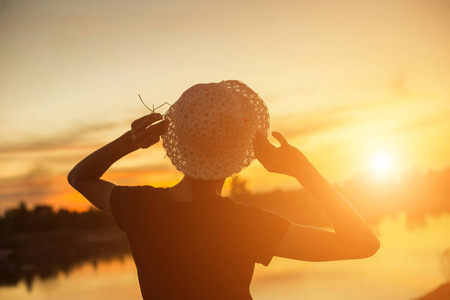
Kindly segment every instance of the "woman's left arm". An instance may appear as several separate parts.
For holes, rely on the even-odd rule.
[[[68,175],[68,180],[71,186],[73,187],[95,206],[104,212],[111,213],[110,202],[110,193],[116,184],[100,179],[113,163],[130,153],[140,148],[147,148],[159,141],[161,135],[167,131],[168,122],[166,120],[153,125],[152,124],[163,118],[160,114],[150,114],[139,119],[133,122],[130,130],[117,139],[97,150],[85,158],[74,167]]]

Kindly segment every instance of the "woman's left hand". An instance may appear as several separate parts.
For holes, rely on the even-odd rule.
[[[274,131],[272,134],[280,143],[280,147],[276,147],[270,143],[268,139],[259,132],[256,135],[254,142],[254,151],[256,157],[269,172],[283,174],[295,177],[298,179],[304,167],[309,164],[309,162],[300,150],[289,144],[282,134]]]
[[[169,120],[161,120],[163,119],[162,115],[158,113],[152,113],[134,121],[131,126],[131,133],[132,139],[136,146],[139,148],[145,149],[148,148],[159,141],[161,136],[167,132],[168,128]],[[154,123],[160,120],[162,121],[154,125]]]

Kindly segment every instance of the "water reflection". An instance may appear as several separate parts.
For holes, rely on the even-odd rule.
[[[113,260],[119,260],[123,261],[125,256],[130,254],[126,239],[122,236],[115,235],[107,239],[103,238],[103,244],[101,240],[91,244],[85,243],[83,247],[71,247],[70,251],[63,252],[54,247],[49,247],[49,245],[40,245],[33,246],[33,249],[4,249],[0,250],[0,286],[14,286],[23,281],[28,291],[32,291],[35,279],[47,280],[54,278],[60,273],[68,276],[75,268],[85,264],[91,264],[95,270],[100,262],[109,262]]]
[[[302,299],[306,300],[327,299],[339,300],[358,299],[372,300],[387,299],[418,299],[435,291],[442,292],[444,288],[450,286],[444,282],[449,279],[442,275],[448,272],[448,263],[450,250],[450,215],[443,214],[435,218],[427,217],[424,226],[410,226],[405,215],[401,214],[397,216],[383,219],[376,228],[382,244],[380,251],[371,259],[323,263],[311,263],[275,258],[268,268],[258,266],[255,271],[254,281],[251,288],[254,299],[262,300],[285,299]],[[135,268],[131,258],[126,252],[97,257],[87,256],[83,259],[61,262],[47,267],[44,263],[40,264],[43,268],[36,267],[22,270],[13,281],[16,286],[0,287],[0,299],[11,299],[55,300],[64,297],[65,300],[78,299],[81,291],[84,299],[141,299]],[[450,299],[445,293],[440,299]]]
[[[252,288],[254,299],[262,300],[281,299],[324,299],[343,300],[354,299],[377,300],[382,299],[411,300],[427,295],[436,290],[442,292],[445,287],[447,294],[435,299],[450,299],[448,279],[442,276],[441,269],[442,254],[445,250],[450,248],[450,214],[442,214],[437,217],[426,217],[423,226],[416,225],[412,226],[405,214],[400,214],[396,216],[384,218],[375,229],[381,241],[380,251],[374,256],[368,259],[318,263],[299,262],[281,259],[275,259],[268,268],[258,266]]]
[[[96,266],[98,260],[106,260],[122,256],[129,253],[129,247],[124,233],[119,231],[112,218],[108,215],[96,210],[91,210],[82,213],[72,212],[62,209],[56,212],[49,206],[39,205],[30,210],[23,201],[18,207],[6,211],[4,216],[0,217],[0,286],[14,286],[23,280],[28,291],[32,290],[35,279],[47,280],[55,277],[60,273],[68,275],[75,267],[87,262]]]

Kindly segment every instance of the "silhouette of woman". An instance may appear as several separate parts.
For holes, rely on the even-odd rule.
[[[269,121],[268,110],[259,96],[240,81],[223,81],[219,83],[199,84],[188,89],[164,116],[153,113],[133,122],[130,130],[114,141],[92,153],[75,166],[68,176],[69,183],[99,209],[112,214],[119,228],[126,233],[137,269],[143,299],[252,299],[249,290],[255,263],[269,264],[273,256],[309,261],[326,261],[369,257],[379,249],[379,241],[358,213],[319,173],[300,151],[288,143],[280,133],[273,131],[272,136],[280,142],[279,148],[267,140]],[[220,196],[225,178],[240,171],[251,163],[256,157],[268,171],[294,177],[313,197],[324,210],[333,227],[333,232],[293,223],[282,217],[255,206],[238,203]],[[167,156],[175,167],[185,175],[173,188],[159,188],[148,186],[118,186],[100,178],[112,164],[126,155],[141,148],[148,148],[159,141],[161,136]]]

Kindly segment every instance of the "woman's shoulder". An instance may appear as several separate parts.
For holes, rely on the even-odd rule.
[[[156,197],[158,198],[163,197],[168,197],[169,193],[168,192],[168,188],[162,187],[156,187],[149,185],[129,186],[123,185],[119,185],[114,187],[111,193],[111,198],[124,199],[122,198],[128,199],[132,198],[137,199],[141,198],[146,199]]]

